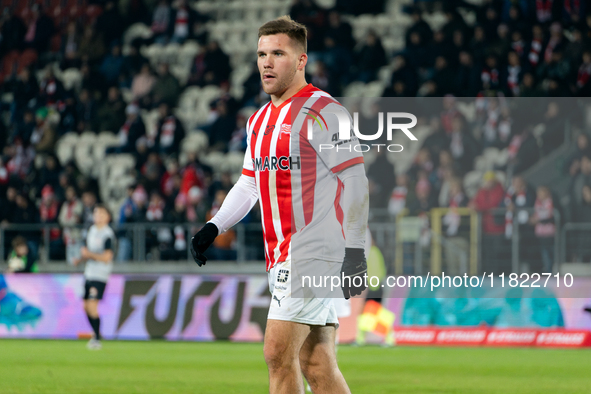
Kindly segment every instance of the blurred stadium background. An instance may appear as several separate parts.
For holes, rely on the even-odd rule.
[[[474,302],[409,303],[399,294],[381,304],[396,314],[397,343],[510,344],[576,346],[590,344],[591,316],[583,308],[591,306],[591,151],[589,136],[591,128],[591,4],[584,0],[370,0],[233,0],[131,0],[109,1],[61,0],[3,0],[0,21],[0,270],[29,270],[35,275],[4,274],[7,290],[43,312],[38,316],[22,316],[9,307],[0,308],[0,337],[78,338],[90,333],[80,304],[82,278],[69,262],[77,254],[94,205],[101,201],[111,209],[118,240],[115,274],[106,291],[103,329],[105,338],[261,341],[269,301],[264,273],[264,253],[258,206],[236,227],[217,239],[206,267],[198,271],[188,260],[187,241],[215,213],[241,170],[246,141],[245,120],[269,98],[261,89],[255,56],[258,26],[285,13],[309,28],[307,81],[337,97],[360,97],[362,117],[369,125],[380,110],[379,98],[425,100],[431,106],[414,130],[420,141],[391,156],[367,152],[365,159],[371,194],[370,231],[388,274],[402,275],[434,273],[571,273],[581,291],[575,299],[558,292],[538,298],[526,291],[523,302],[512,303],[497,293],[493,305]],[[354,342],[363,301],[357,300],[341,331],[341,342]],[[491,328],[527,330],[530,336],[490,338]],[[440,329],[466,327],[457,337],[439,340]],[[14,249],[25,243],[24,256]],[[380,342],[379,335],[369,336],[369,342]]]

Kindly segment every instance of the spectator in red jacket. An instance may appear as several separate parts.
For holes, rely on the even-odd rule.
[[[505,193],[503,187],[497,179],[495,173],[490,170],[483,175],[483,185],[478,191],[476,195],[470,203],[470,207],[482,213],[482,226],[484,234],[493,234],[495,235],[504,233],[504,227],[503,223],[496,223],[493,214],[489,211],[498,207],[503,200]]]
[[[497,179],[494,172],[488,170],[483,177],[483,185],[479,190],[469,205],[473,209],[481,213],[482,217],[481,221],[483,234],[483,249],[482,254],[484,271],[502,272],[506,269],[511,268],[506,264],[510,261],[509,256],[503,256],[504,228],[504,220],[502,215],[498,215],[500,220],[495,220],[495,216],[492,211],[501,204],[505,196],[505,192],[503,187]]]

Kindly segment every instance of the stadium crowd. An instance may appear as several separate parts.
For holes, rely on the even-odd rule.
[[[108,149],[107,154],[130,153],[136,157],[134,175],[138,181],[115,216],[120,224],[134,222],[199,223],[214,214],[233,182],[229,173],[218,174],[192,153],[182,166],[178,156],[183,138],[190,133],[175,114],[179,96],[187,86],[219,86],[224,93],[212,103],[209,121],[197,126],[209,136],[209,149],[223,152],[244,151],[246,144],[245,117],[239,109],[263,104],[268,98],[262,91],[257,69],[245,80],[243,97],[232,97],[229,87],[232,70],[229,56],[207,32],[214,16],[200,13],[187,1],[47,1],[25,5],[3,1],[0,42],[2,94],[10,93],[11,100],[2,102],[3,119],[0,123],[0,223],[58,223],[64,226],[90,223],[92,208],[100,196],[96,179],[82,175],[73,162],[60,163],[55,154],[55,142],[66,133],[113,131],[120,143]],[[479,5],[461,1],[419,2],[403,10],[413,19],[405,33],[404,48],[391,53],[383,48],[382,37],[370,30],[362,41],[356,41],[348,18],[365,12],[382,13],[386,2],[372,2],[371,10],[363,1],[337,0],[334,9],[324,9],[310,0],[294,0],[289,15],[309,28],[309,58],[314,67],[306,80],[337,97],[352,83],[376,81],[381,67],[392,65],[392,77],[382,93],[384,97],[443,97],[441,112],[425,120],[431,130],[408,172],[394,176],[394,167],[383,154],[368,168],[373,208],[387,208],[393,216],[406,207],[411,215],[419,215],[434,207],[472,207],[484,213],[483,232],[494,237],[508,233],[515,205],[536,209],[529,220],[537,237],[553,236],[552,207],[557,205],[549,189],[528,190],[520,174],[565,140],[560,118],[567,109],[549,99],[539,111],[547,130],[537,139],[528,124],[516,122],[501,97],[544,97],[589,96],[591,83],[591,15],[585,1],[520,1],[486,0]],[[165,62],[154,68],[142,54],[141,47],[155,43],[180,43],[195,40],[201,49],[194,59],[186,84],[181,83]],[[591,156],[588,139],[584,134],[577,139],[578,152],[567,164],[580,220],[591,220]],[[463,176],[474,168],[474,161],[488,146],[508,150],[508,163],[498,169],[515,175],[507,189],[491,171],[486,173],[483,186],[471,200],[463,189]],[[156,247],[164,260],[186,258],[186,229],[174,226],[167,232],[156,232],[148,237],[149,247]],[[51,230],[50,259],[65,259],[66,247],[78,237],[73,230]],[[453,97],[477,97],[479,135],[470,131],[476,126],[465,121]],[[127,28],[138,21],[151,27],[151,38],[135,38],[124,54],[122,36]],[[67,89],[52,69],[56,62],[61,70],[78,69],[82,77],[80,87]],[[233,258],[235,234],[230,233],[216,243],[217,258]],[[423,17],[434,10],[443,10],[446,22],[435,31]],[[140,112],[157,108],[159,116],[152,135]],[[509,212],[501,222],[485,212],[495,207],[509,207]],[[37,254],[41,235],[29,236],[29,248]],[[131,245],[122,241],[119,259],[129,259]],[[475,14],[476,23],[470,26],[461,14],[459,8]],[[121,89],[131,90],[132,100],[125,102]],[[4,239],[7,255],[12,240]],[[249,220],[256,222],[256,209]],[[118,235],[125,241],[125,230]]]

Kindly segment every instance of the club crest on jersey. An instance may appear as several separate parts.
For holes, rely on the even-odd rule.
[[[285,269],[281,269],[278,271],[277,282],[284,283],[286,283],[288,279],[289,275],[289,270]]]
[[[300,157],[298,156],[294,158],[285,156],[278,157],[274,156],[267,156],[263,158],[263,157],[252,159],[254,170],[259,172],[270,171],[276,171],[280,170],[284,171],[296,169],[300,169],[301,162],[300,161]]]
[[[274,123],[273,125],[267,125],[266,127],[266,131],[265,129],[264,135],[267,135],[273,132],[275,127]]]

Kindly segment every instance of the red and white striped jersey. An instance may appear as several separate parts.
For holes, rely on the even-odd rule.
[[[328,94],[309,84],[277,108],[270,101],[251,116],[247,126],[247,145],[242,174],[254,177],[257,187],[264,235],[267,272],[278,262],[315,258],[326,261],[342,261],[345,245],[343,226],[343,213],[340,202],[343,185],[336,175],[340,171],[350,166],[364,162],[355,138],[344,141],[338,139],[338,119],[329,110],[342,106]],[[309,139],[307,126],[313,118],[314,122]]]

